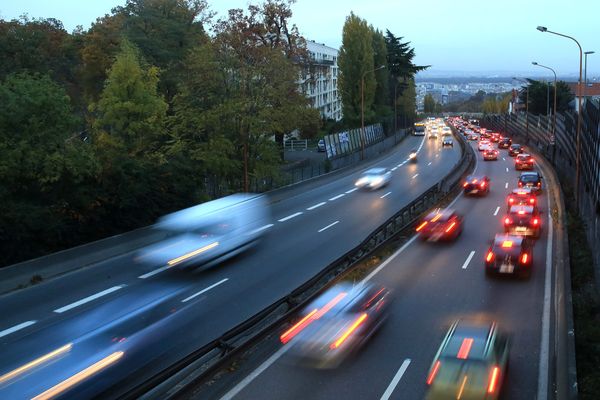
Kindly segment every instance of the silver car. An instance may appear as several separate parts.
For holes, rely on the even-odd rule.
[[[165,239],[152,245],[145,247],[138,251],[136,261],[151,266],[185,267],[202,265],[206,267],[217,264],[249,248],[259,240],[264,232],[264,225],[268,222],[269,214],[268,202],[264,196],[260,196],[248,194],[236,194],[211,201],[167,215],[159,219],[153,228],[164,233]]]
[[[452,137],[448,136],[446,136],[443,138],[442,145],[445,146],[452,146],[453,148],[453,141]]]
[[[357,188],[375,190],[381,188],[385,186],[390,182],[391,178],[391,172],[384,168],[373,168],[364,172],[360,178],[356,181],[355,185]]]

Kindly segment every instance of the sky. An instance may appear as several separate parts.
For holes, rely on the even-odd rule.
[[[537,25],[546,26],[550,30],[575,37],[585,51],[598,51],[588,57],[588,78],[600,75],[600,0],[507,0],[501,1],[479,0],[428,0],[424,1],[390,0],[297,0],[292,7],[293,15],[292,20],[305,38],[337,48],[341,47],[343,23],[351,11],[382,31],[386,29],[410,42],[416,51],[415,64],[431,66],[429,74],[453,76],[475,75],[526,76],[544,77],[551,76],[551,72],[531,65],[532,60],[554,68],[559,76],[577,76],[579,66],[579,52],[576,43],[569,39],[536,30]],[[21,0],[17,1],[3,0],[0,4],[0,19],[14,19],[25,13],[31,17],[60,19],[69,32],[81,24],[86,30],[96,18],[110,12],[113,7],[124,4],[126,0]],[[229,8],[246,8],[249,0],[208,0],[210,7],[218,16],[225,17]]]

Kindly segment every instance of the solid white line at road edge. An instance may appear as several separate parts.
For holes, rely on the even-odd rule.
[[[298,213],[293,214],[278,220],[280,222],[284,222],[291,219],[296,217],[304,213],[300,212],[296,212]]]
[[[3,337],[20,330],[32,325],[36,323],[38,321],[33,320],[31,321],[27,321],[7,329],[0,331],[0,337]]]
[[[256,369],[242,380],[223,396],[222,396],[220,400],[231,400],[238,394],[257,377],[288,351],[289,346],[283,346]]]
[[[319,203],[307,208],[306,210],[310,211],[322,206],[326,204],[326,202],[323,202]]]
[[[403,375],[407,369],[411,361],[410,359],[405,359],[400,368],[395,375],[384,393],[379,400],[388,400],[392,394]]]
[[[120,286],[115,286],[87,297],[75,302],[70,304],[54,310],[55,313],[62,313],[70,310],[79,306],[87,303],[121,289],[126,285],[118,285]]]
[[[340,221],[338,220],[330,224],[319,230],[318,229],[318,233],[320,233],[339,223]]]
[[[206,292],[227,281],[228,281],[228,278],[226,278],[210,286],[205,288],[198,292],[182,300],[183,304],[184,303]]]
[[[540,351],[539,366],[538,389],[537,400],[546,400],[548,396],[549,339],[550,319],[551,284],[552,278],[552,252],[553,230],[553,224],[551,216],[548,217],[548,233],[546,255],[546,265],[544,291],[544,298],[542,318],[542,325]],[[548,196],[548,213],[550,213],[550,196]]]
[[[465,269],[467,268],[475,253],[475,251],[471,251],[465,262],[462,266],[462,267],[460,268]]]

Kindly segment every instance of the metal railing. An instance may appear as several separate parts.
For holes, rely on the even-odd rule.
[[[307,150],[308,148],[308,140],[306,139],[301,140],[295,139],[289,139],[291,140],[286,140],[283,142],[284,150],[288,151],[303,150]]]
[[[343,273],[348,272],[361,260],[368,256],[380,246],[415,224],[424,213],[454,192],[460,182],[475,165],[476,156],[471,146],[466,143],[461,134],[455,134],[461,147],[462,158],[444,178],[400,210],[379,227],[357,246],[328,265],[318,274],[280,300],[269,306],[252,317],[163,371],[126,394],[119,394],[126,398],[135,398],[150,399],[154,398],[169,399],[182,394],[193,384],[209,376],[240,353],[259,341],[267,334],[287,320],[312,299],[328,284]]]

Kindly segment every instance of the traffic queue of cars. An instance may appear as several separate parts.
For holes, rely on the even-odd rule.
[[[503,231],[495,235],[485,256],[484,267],[486,276],[497,275],[511,275],[528,277],[532,274],[535,239],[539,238],[542,227],[537,197],[542,192],[542,177],[534,168],[534,159],[521,145],[512,143],[511,139],[467,123],[459,119],[449,121],[468,140],[477,141],[477,147],[485,161],[498,159],[499,150],[508,149],[508,155],[515,158],[515,170],[528,170],[520,175],[515,188],[506,196],[506,215],[502,219]],[[470,321],[462,319],[452,324],[431,364],[426,381],[428,399],[466,398],[471,399],[497,399],[506,374],[509,350],[509,337],[493,322]],[[415,226],[417,233],[423,241],[456,240],[462,230],[463,217],[448,209],[431,213]],[[491,183],[490,177],[483,175],[471,175],[463,182],[463,195],[468,196],[485,196],[489,194]]]
[[[334,286],[319,296],[301,312],[295,324],[281,334],[280,341],[289,346],[289,357],[298,363],[320,368],[333,368],[365,343],[386,319],[392,295],[388,288],[367,282],[357,285],[342,283]],[[510,344],[509,335],[500,329],[496,322],[459,319],[451,325],[431,364],[425,381],[428,399],[460,398],[465,399],[498,399],[505,378]],[[499,149],[508,149],[508,154],[515,157],[515,170],[528,169],[519,178],[516,186],[506,198],[506,216],[502,219],[504,231],[495,235],[483,261],[485,275],[522,275],[530,277],[533,265],[533,248],[542,228],[537,198],[542,189],[542,178],[534,169],[533,157],[525,153],[523,147],[500,135],[455,119],[448,122],[469,140],[476,140],[484,160],[498,160]],[[450,242],[458,239],[463,231],[463,216],[448,208],[433,210],[416,225],[415,231],[420,239],[427,242]],[[464,196],[488,196],[492,181],[488,176],[479,174],[467,177],[462,187]],[[370,169],[355,183],[359,188],[375,189],[386,185],[390,179],[389,171],[382,169]],[[431,121],[427,121],[426,128],[429,138],[446,137],[444,128]]]

